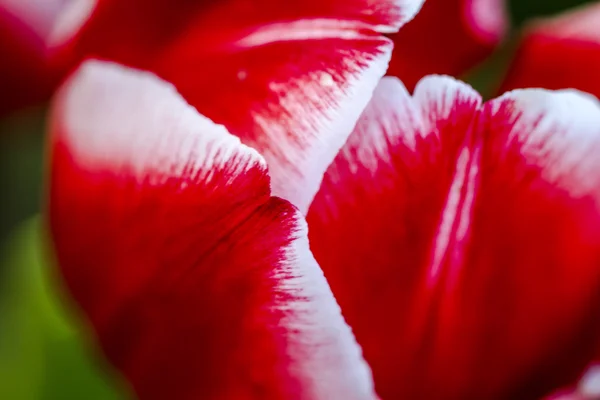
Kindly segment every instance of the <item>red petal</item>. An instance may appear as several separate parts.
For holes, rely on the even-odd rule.
[[[186,104],[172,88],[149,74],[136,72],[111,64],[88,62],[68,82],[57,97],[52,116],[52,161],[49,208],[51,228],[61,271],[71,293],[88,318],[109,361],[124,373],[141,399],[328,399],[332,398],[365,399],[374,397],[368,368],[316,262],[309,251],[304,220],[288,202],[269,196],[269,180],[263,158]]]
[[[47,60],[47,40],[64,5],[65,1],[61,0],[0,0],[0,54],[2,58],[0,65],[0,115],[49,98],[53,88],[58,80],[58,73],[52,69]]]
[[[507,31],[509,23],[504,0],[427,0],[419,14],[398,33],[392,36],[395,48],[388,74],[401,78],[405,85],[411,90],[422,77],[429,74],[447,74],[455,76],[463,74],[489,56],[501,41]]]
[[[103,0],[73,46],[75,53],[95,55],[152,71],[173,84],[189,103],[215,122],[223,124],[246,144],[259,150],[268,161],[272,175],[274,194],[290,200],[305,213],[318,188],[324,171],[347,138],[379,79],[385,72],[391,51],[391,43],[375,31],[392,31],[417,12],[422,0],[390,0],[374,2],[363,0],[314,0],[289,3],[276,0],[181,1],[176,8],[169,2],[156,0],[151,2]],[[144,9],[143,17],[139,18],[139,9]]]
[[[595,3],[555,18],[538,21],[528,27],[522,39],[515,58],[502,88],[503,91],[523,87],[539,87],[553,89],[574,88],[600,96],[600,35],[600,4]]]
[[[573,380],[590,360],[600,328],[600,176],[600,107],[595,101],[573,93],[552,93],[534,90],[515,92],[480,107],[480,96],[465,85],[448,78],[431,77],[420,82],[412,99],[397,80],[386,77],[345,147],[328,171],[308,214],[311,247],[374,372],[376,390],[382,398],[465,399],[535,398]]]

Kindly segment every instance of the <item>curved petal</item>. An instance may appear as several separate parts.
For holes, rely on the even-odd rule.
[[[391,53],[391,42],[377,33],[393,31],[417,12],[423,0],[339,0],[288,2],[270,0],[180,1],[177,8],[165,0],[144,1],[134,0],[102,0],[68,51],[79,55],[90,54],[152,71],[173,84],[189,103],[215,122],[223,124],[244,143],[259,150],[270,166],[274,194],[290,200],[305,213],[318,188],[324,172],[350,133],[378,81],[385,72]],[[144,9],[143,17],[139,17],[139,9]]]
[[[264,160],[223,128],[202,117],[178,96],[171,86],[146,73],[135,72],[113,64],[88,62],[63,86],[54,105],[51,129],[52,151],[49,216],[54,243],[64,281],[91,324],[108,360],[125,375],[141,399],[285,399],[374,398],[370,373],[319,268],[309,250],[304,220],[289,203],[270,196],[269,181]]]
[[[47,46],[46,39],[50,34],[57,19],[65,4],[65,0],[0,0],[0,53],[2,60],[0,67],[0,115],[49,98],[53,88],[58,82],[58,73],[52,70],[47,58]]]
[[[538,87],[552,89],[573,88],[594,94],[596,97],[600,97],[600,41],[600,4],[594,3],[584,7],[556,17],[535,22],[528,27],[523,35],[517,52],[501,89],[503,91],[525,87]]]
[[[388,74],[400,78],[409,90],[413,89],[417,82],[427,74],[446,74],[456,76],[463,74],[487,58],[503,39],[509,25],[505,0],[427,0],[418,15],[399,32],[391,36],[395,47]]]
[[[328,170],[308,214],[311,247],[374,373],[376,391],[383,398],[476,399],[536,398],[575,379],[590,360],[600,329],[600,212],[600,161],[594,154],[600,153],[600,107],[596,101],[575,93],[555,93],[533,90],[511,93],[484,105],[472,88],[449,78],[429,77],[419,83],[412,98],[396,79],[385,77],[345,147]]]

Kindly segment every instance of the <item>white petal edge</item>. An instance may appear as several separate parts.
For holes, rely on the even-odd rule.
[[[173,168],[183,168],[189,162],[207,164],[197,165],[198,169],[209,169],[214,165],[226,162],[234,151],[241,153],[245,162],[240,164],[240,172],[257,164],[266,169],[266,162],[255,150],[241,144],[238,138],[228,133],[224,127],[216,124],[201,115],[183,100],[174,87],[150,73],[130,69],[114,63],[91,60],[84,62],[68,83],[57,97],[59,101],[57,106],[69,111],[61,114],[60,123],[67,126],[59,131],[64,135],[72,154],[79,164],[91,169],[112,169],[117,165],[132,169],[133,173],[142,180],[149,170],[164,174],[178,174]],[[181,136],[175,140],[164,129],[172,125],[172,131]],[[140,120],[144,120],[146,127],[144,133],[139,132]],[[216,154],[204,154],[208,149]],[[96,104],[102,104],[102,110]]]
[[[385,73],[391,56],[392,46],[390,41],[382,55],[361,72],[349,86],[348,91],[344,93],[338,107],[334,109],[329,109],[321,119],[314,136],[327,138],[326,144],[321,140],[313,140],[312,144],[303,150],[300,156],[293,157],[299,152],[294,148],[295,142],[289,139],[285,131],[286,127],[281,127],[285,132],[274,132],[273,126],[264,126],[263,131],[272,133],[269,140],[279,140],[278,146],[270,146],[277,149],[277,153],[285,154],[287,159],[282,164],[279,154],[273,154],[266,149],[262,154],[268,161],[272,175],[272,190],[275,195],[291,201],[305,215],[311,203],[321,184],[325,172],[352,132],[361,114],[371,99],[376,86]],[[321,75],[322,84],[328,84],[327,75]],[[259,121],[259,124],[273,124],[269,121]],[[291,164],[294,170],[289,172]]]
[[[487,104],[493,114],[499,110],[506,101],[512,104],[511,113],[514,119],[506,123],[514,123],[508,141],[515,141],[521,142],[523,157],[544,168],[542,173],[546,181],[555,183],[567,190],[575,198],[590,194],[594,194],[600,207],[600,131],[600,101],[591,95],[572,89],[553,91],[542,89],[522,89],[509,92]]]
[[[418,13],[424,4],[425,0],[396,0],[396,4],[399,9],[402,10],[401,14],[403,18],[400,22],[400,24],[390,29],[386,27],[378,27],[378,31],[381,33],[393,33],[397,31],[401,26],[407,23],[413,19]]]

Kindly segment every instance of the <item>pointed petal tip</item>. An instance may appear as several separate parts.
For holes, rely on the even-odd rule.
[[[402,10],[401,14],[402,18],[396,26],[396,28],[386,32],[382,30],[382,33],[392,33],[396,31],[403,25],[411,21],[418,14],[426,0],[396,0],[398,7]]]
[[[468,91],[477,92],[469,84],[453,76],[448,75],[444,74],[429,74],[420,79],[415,88],[415,92],[422,90],[427,90],[423,88],[439,86],[442,87],[448,87],[461,88]],[[417,89],[420,87],[422,89]]]

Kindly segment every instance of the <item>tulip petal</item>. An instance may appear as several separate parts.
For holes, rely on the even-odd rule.
[[[419,83],[412,98],[396,78],[385,78],[342,151],[330,167],[308,213],[311,247],[373,371],[376,391],[382,398],[477,399],[537,398],[573,381],[591,360],[600,332],[600,226],[600,148],[600,107],[597,101],[575,92],[517,91],[483,105],[478,94],[466,85],[449,78],[429,77]]]
[[[165,1],[113,0],[102,0],[78,36],[65,51],[81,55],[90,54],[151,71],[173,84],[188,102],[213,121],[224,125],[245,144],[257,149],[267,159],[273,182],[273,193],[290,201],[305,213],[318,188],[324,172],[346,140],[381,76],[385,74],[393,45],[379,32],[393,32],[417,12],[423,0],[351,0],[304,1],[291,3],[271,0],[184,1],[177,8]],[[145,11],[140,19],[139,9]]]
[[[230,132],[241,138],[242,142],[258,150],[267,160],[271,172],[273,193],[290,201],[305,213],[319,187],[324,172],[347,139],[379,80],[384,75],[391,48],[387,40],[380,38],[362,38],[350,41],[333,38],[269,44],[230,54],[220,54],[203,59],[189,52],[186,44],[166,58],[168,73],[164,73],[179,89],[184,97],[202,113],[217,122],[225,125]],[[203,70],[204,79],[194,80],[198,70]]]
[[[600,67],[600,4],[594,3],[555,17],[536,21],[526,28],[522,38],[517,52],[502,87],[501,91],[527,87],[538,87],[550,89],[558,89],[573,88],[593,94],[600,98],[600,77],[598,73]]]
[[[288,202],[271,196],[265,161],[254,151],[188,106],[172,87],[148,73],[132,71],[117,65],[93,61],[85,63],[59,92],[52,113],[51,138],[50,225],[61,272],[69,290],[93,328],[107,359],[125,375],[140,399],[328,399],[332,398],[365,399],[374,397],[369,370],[319,268],[309,250],[304,219]]]
[[[486,59],[500,43],[508,30],[509,20],[504,0],[427,0],[418,15],[399,32],[391,36],[396,46],[387,75],[399,77],[409,90],[413,89],[417,82],[427,74],[446,74],[456,76],[463,74]]]

